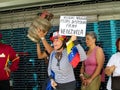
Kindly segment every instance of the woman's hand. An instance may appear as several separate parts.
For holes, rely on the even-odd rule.
[[[86,86],[86,78],[84,76],[80,76],[80,78],[82,82],[82,84]]]
[[[85,80],[84,76],[80,76],[81,81],[84,81]]]
[[[77,38],[77,36],[73,35],[72,35],[70,39],[70,40],[75,41]]]
[[[92,79],[90,78],[86,79],[85,78],[82,82],[82,83],[84,86],[88,86],[92,81]]]
[[[107,66],[105,69],[105,74],[108,76],[110,76],[114,71],[116,67],[117,66],[113,65],[111,66]]]
[[[85,78],[83,74],[81,74],[79,75],[79,76],[82,82],[83,80],[84,82]]]
[[[57,85],[57,84],[52,78],[51,80],[51,85],[55,90]]]
[[[110,72],[112,72],[113,73],[116,67],[114,66],[116,65],[112,65],[110,68]]]
[[[48,33],[46,31],[44,34],[43,30],[42,30],[39,28],[37,28],[37,34],[39,37],[40,38],[46,37],[44,36]]]
[[[10,67],[5,66],[4,70],[10,73],[12,71],[8,68]]]
[[[90,78],[84,80],[84,85],[87,86],[92,82],[92,79]]]

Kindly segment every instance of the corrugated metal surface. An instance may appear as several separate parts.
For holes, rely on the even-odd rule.
[[[47,66],[44,61],[45,60],[38,60],[37,57],[36,48],[36,44],[29,40],[26,35],[27,35],[27,31],[30,24],[33,19],[38,13],[47,8],[49,11],[53,12],[53,15],[55,12],[55,17],[53,21],[52,22],[53,26],[50,31],[47,35],[47,37],[46,37],[49,43],[50,43],[49,38],[50,32],[57,30],[58,30],[59,20],[59,16],[65,14],[65,9],[67,14],[67,11],[69,11],[68,15],[88,15],[92,22],[93,23],[88,22],[87,25],[87,31],[95,31],[98,36],[98,43],[100,43],[104,51],[105,55],[105,61],[104,68],[111,55],[116,52],[115,44],[114,44],[117,38],[120,37],[120,29],[119,10],[119,6],[118,6],[120,2],[110,2],[112,3],[100,4],[100,3],[94,6],[92,6],[93,4],[88,5],[88,7],[84,6],[84,2],[83,5],[82,5],[75,3],[75,5],[66,6],[66,4],[63,5],[59,7],[57,6],[51,7],[53,8],[48,9],[49,7],[40,8],[40,9],[37,7],[31,10],[29,9],[12,10],[5,12],[0,13],[0,31],[3,35],[3,39],[4,43],[10,44],[17,52],[27,52],[30,54],[28,55],[21,55],[20,62],[20,67],[18,71],[13,74],[12,75],[13,80],[14,90],[41,90],[42,86],[43,83],[47,75],[46,68],[47,70]],[[75,70],[76,80],[77,78],[77,85],[76,83],[77,88],[80,88],[80,83],[79,74],[80,64]],[[78,38],[80,42],[86,51],[87,48],[85,44],[85,38]],[[106,86],[107,78],[106,76],[106,81],[102,90],[106,90],[105,88]],[[94,16],[93,13],[89,11],[90,9],[94,12]],[[43,51],[43,46],[41,43],[41,45]],[[105,7],[103,8],[102,6],[99,5],[103,5]],[[111,5],[114,8],[110,8]],[[104,8],[107,8],[107,9],[104,10]],[[112,12],[112,13],[110,12],[111,10]],[[59,8],[54,8],[57,7]],[[106,13],[104,12],[107,11]],[[80,7],[81,5],[81,9]],[[118,13],[117,11],[118,9]],[[98,11],[98,15],[97,13]]]

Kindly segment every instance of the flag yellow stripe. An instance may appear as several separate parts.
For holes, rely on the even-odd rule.
[[[69,54],[70,53],[72,48],[74,45],[74,44],[70,39],[67,43],[67,53]]]
[[[6,67],[7,67],[9,60],[9,56],[8,54],[7,60],[5,66]],[[9,74],[7,70],[6,73],[9,78]]]
[[[8,54],[7,60],[5,65],[6,67],[9,61],[9,56]]]

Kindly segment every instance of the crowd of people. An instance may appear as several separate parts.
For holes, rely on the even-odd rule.
[[[118,77],[120,76],[120,72],[119,70],[120,66],[120,62],[119,58],[120,54],[120,39],[119,37],[116,41],[116,46],[117,50],[115,54],[112,55],[105,68],[103,68],[104,66],[105,57],[103,49],[100,46],[96,45],[97,39],[95,32],[91,31],[86,33],[85,39],[86,45],[88,48],[88,50],[86,52],[77,40],[77,36],[73,35],[69,38],[67,36],[61,35],[60,36],[59,31],[56,31],[49,37],[52,43],[52,45],[49,44],[45,37],[46,36],[46,32],[45,34],[40,28],[37,31],[37,33],[44,47],[44,51],[41,51],[40,43],[36,43],[37,51],[37,55],[40,60],[44,59],[47,65],[48,65],[48,70],[45,72],[48,72],[48,77],[51,83],[50,84],[53,89],[54,90],[75,90],[76,86],[76,81],[74,72],[74,68],[71,62],[70,61],[69,54],[67,50],[68,42],[70,45],[70,43],[74,44],[72,48],[71,49],[72,54],[76,53],[73,51],[78,51],[77,56],[75,55],[71,56],[73,60],[75,56],[76,58],[74,59],[79,59],[79,62],[77,62],[78,63],[81,62],[82,64],[80,68],[80,75],[79,75],[81,82],[81,86],[80,90],[100,90],[100,86],[102,81],[102,77],[101,72],[105,69],[104,73],[108,76],[109,76],[109,79],[106,87],[107,89],[108,90],[115,90],[112,82],[112,78],[114,77]],[[17,70],[18,68],[19,61],[19,57],[13,48],[9,45],[3,44],[1,41],[0,44],[0,63],[1,61],[0,70],[1,74],[0,75],[0,89],[3,90],[10,90],[10,83],[9,85],[10,74],[11,72]],[[47,90],[47,85],[44,85],[44,86],[43,90]],[[54,77],[50,75],[52,74],[50,73],[54,73]],[[2,34],[0,34],[0,39],[2,38]],[[77,61],[73,61],[75,64],[76,62]],[[76,43],[77,41],[77,45]]]
[[[81,59],[82,65],[80,69],[80,72],[81,88],[79,89],[84,90],[100,90],[101,82],[102,84],[102,79],[106,80],[105,79],[105,75],[102,76],[102,74],[105,74],[109,76],[113,75],[114,76],[119,76],[119,62],[118,58],[116,57],[119,57],[120,45],[120,39],[119,39],[116,41],[117,53],[111,57],[115,56],[114,57],[114,58],[110,59],[108,63],[104,69],[104,64],[105,58],[104,51],[101,46],[96,45],[97,39],[96,33],[92,31],[86,33],[86,45],[88,48],[88,50],[86,51],[83,50],[83,48],[81,47],[82,49],[83,51],[81,52],[80,52],[79,53],[80,57],[84,57],[82,61]],[[69,64],[67,56],[68,55],[66,49],[66,45],[63,45],[63,43],[67,43],[68,42],[64,41],[65,37],[61,35],[57,34],[52,41],[53,43],[53,47],[48,44],[45,38],[45,34],[43,34],[42,30],[38,30],[38,34],[45,47],[44,58],[50,56],[49,60],[48,71],[48,76],[50,76],[50,70],[53,70],[55,73],[55,77],[54,79],[50,77],[51,79],[51,83],[52,87],[56,90],[64,90],[62,89],[69,90],[75,90],[75,77],[73,71],[73,67]],[[115,90],[110,88],[112,88],[111,85],[111,83],[112,83],[109,78],[107,85],[107,90]],[[41,52],[40,47],[41,46],[37,44],[37,46],[38,58],[43,56],[42,54],[38,54]],[[72,42],[76,41],[77,37],[72,36],[71,36],[70,40],[72,40]],[[82,50],[77,48],[79,52],[80,50]],[[61,59],[59,59],[55,57],[59,57]],[[62,39],[58,38],[60,37],[64,39]],[[84,52],[86,53],[84,55],[83,52]],[[117,63],[115,60],[117,60],[118,60]],[[81,54],[82,53],[83,56],[81,56]],[[49,51],[47,51],[47,50],[51,50]],[[113,59],[116,59],[114,60],[113,62]],[[56,64],[60,63],[59,64],[59,65]],[[116,74],[113,73],[117,72],[116,73]],[[64,53],[64,58],[63,56]],[[74,39],[72,38],[74,37]],[[105,69],[105,71],[103,70]],[[80,44],[79,45],[81,46]],[[117,54],[119,55],[116,55]],[[67,65],[68,64],[70,65]]]
[[[80,68],[80,73],[79,77],[81,81],[81,86],[80,90],[99,90],[102,82],[103,77],[102,73],[104,73],[108,76],[110,76],[110,77],[107,84],[107,90],[120,90],[115,88],[113,85],[112,78],[120,76],[120,50],[120,38],[117,39],[116,44],[117,51],[116,53],[112,55],[105,68],[104,69],[104,64],[105,58],[104,51],[101,46],[96,45],[97,39],[96,33],[92,31],[86,33],[85,39],[86,45],[88,48],[87,52],[84,49],[81,45],[77,40],[77,36],[73,35],[70,37],[64,36],[66,35],[61,35],[59,34],[59,30],[57,30],[50,35],[49,39],[52,43],[53,44],[49,44],[45,37],[48,34],[40,28],[36,28],[36,31],[37,35],[41,41],[41,43],[39,42],[36,43],[37,51],[37,56],[40,60],[44,59],[46,64],[47,64],[48,68],[49,69],[45,71],[48,73],[48,77],[45,78],[49,78],[47,82],[51,82],[43,85],[43,90],[75,90],[76,88],[76,80],[74,72],[74,68],[81,62],[82,64]],[[0,90],[10,90],[10,85],[9,83],[10,75],[12,71],[16,71],[18,68],[19,61],[19,57],[15,51],[11,46],[4,44],[0,42]],[[44,48],[44,51],[41,50],[40,44],[43,44]],[[2,34],[0,34],[0,39],[2,38]],[[47,87],[50,85],[51,89]],[[105,69],[105,72],[103,72],[104,70]]]
[[[53,43],[53,47],[48,44],[45,38],[45,34],[41,34],[43,33],[42,30],[38,30],[39,33],[38,33],[41,40],[46,49],[45,50],[44,58],[50,55],[48,69],[48,76],[50,76],[50,70],[53,70],[55,73],[55,79],[51,78],[51,84],[54,89],[59,90],[63,90],[69,88],[69,90],[75,90],[75,79],[73,71],[73,67],[71,66],[68,61],[69,61],[67,56],[69,55],[65,52],[67,52],[65,48],[66,45],[63,45],[63,44],[68,42],[64,41],[65,37],[61,35],[57,34],[52,41]],[[103,78],[105,79],[105,77],[102,77],[102,72],[107,74],[110,73],[109,76],[115,70],[115,64],[112,66],[110,67],[114,67],[114,69],[111,70],[111,73],[109,71],[108,66],[112,65],[110,64],[109,63],[111,61],[110,59],[107,65],[105,69],[105,72],[103,72],[104,70],[104,65],[105,57],[103,49],[99,46],[96,45],[97,40],[97,36],[96,36],[95,32],[91,31],[86,33],[86,45],[89,49],[87,51],[83,51],[82,53],[85,52],[85,54],[83,54],[79,53],[80,57],[83,57],[83,56],[80,55],[84,55],[84,59],[85,60],[81,60],[82,64],[81,68],[80,69],[81,88],[81,90],[99,90],[100,88],[101,83]],[[40,50],[40,45],[37,44],[38,59],[40,56],[42,59],[43,55],[38,53],[42,52]],[[119,55],[119,38],[117,41],[116,47],[117,45],[117,52]],[[76,38],[73,36],[71,36],[70,41],[71,39],[73,43],[77,38]],[[107,87],[111,88],[110,84],[109,86],[108,84]],[[59,59],[55,57],[59,57],[61,59]],[[58,38],[60,37],[64,39],[62,39]],[[48,45],[49,45],[49,47],[45,47]],[[77,48],[79,52],[79,50],[82,50]],[[52,51],[48,51],[47,50],[50,50]],[[59,65],[56,64],[60,63],[59,64]],[[117,73],[118,75],[120,74],[118,73]],[[75,39],[72,38],[74,37]],[[68,69],[69,66],[69,71]],[[107,89],[110,90],[112,89]],[[67,65],[68,63],[69,65]],[[68,83],[68,87],[67,85]],[[119,60],[118,61],[119,63]],[[109,82],[108,83],[109,85]]]
[[[48,38],[50,39],[53,45],[52,47],[47,41],[45,37],[47,34],[47,32],[46,32],[39,27],[36,29],[37,34],[41,41],[44,47],[44,51],[42,53],[41,49],[40,44],[41,43],[37,42],[37,55],[39,59],[44,59],[45,61],[48,65],[48,76],[51,82],[50,84],[53,89],[58,90],[75,90],[76,84],[75,86],[76,82],[74,71],[74,68],[77,66],[80,61],[82,64],[80,68],[80,75],[79,75],[81,82],[81,90],[100,90],[101,86],[105,83],[105,73],[107,76],[111,76],[108,81],[107,86],[106,88],[109,90],[116,90],[113,86],[113,82],[111,81],[111,77],[114,78],[112,77],[120,76],[119,68],[120,66],[119,60],[120,44],[120,38],[117,39],[116,43],[117,53],[112,56],[107,64],[105,68],[104,67],[105,57],[103,48],[99,46],[96,44],[97,40],[97,36],[95,32],[93,31],[87,32],[85,36],[85,39],[86,45],[88,48],[88,50],[86,52],[83,48],[79,42],[77,42],[77,36],[73,35],[69,39],[67,36],[61,35],[59,34],[59,30],[51,33],[54,33]],[[52,90],[50,89],[46,89],[46,87],[44,87],[43,90]],[[54,77],[53,74],[51,77],[51,73],[54,73]],[[104,87],[101,88],[104,89]]]

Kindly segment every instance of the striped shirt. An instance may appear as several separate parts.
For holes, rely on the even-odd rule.
[[[66,83],[70,82],[75,81],[75,77],[72,65],[69,63],[67,51],[65,48],[62,52],[62,57],[59,63],[59,66],[57,65],[58,61],[55,57],[56,51],[54,51],[51,53],[48,67],[48,74],[50,77],[50,72],[52,69],[55,74],[55,81],[58,83]],[[79,43],[77,46],[76,46],[78,50],[80,55],[81,61],[84,61],[86,59],[86,55],[84,50],[83,49],[80,45]]]

